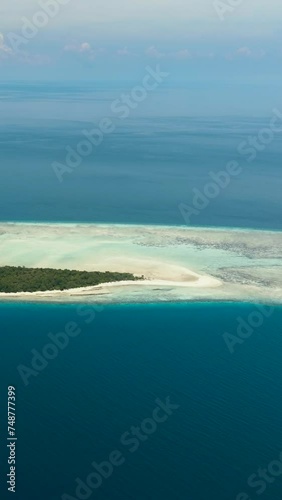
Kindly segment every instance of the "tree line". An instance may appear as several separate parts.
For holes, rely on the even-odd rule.
[[[0,268],[0,292],[8,293],[46,291],[57,290],[64,290],[74,288],[93,286],[105,283],[123,281],[144,279],[144,277],[136,277],[132,274],[128,273],[108,272],[93,272],[70,270],[65,269],[61,270],[46,268],[31,268],[21,267],[5,266]]]

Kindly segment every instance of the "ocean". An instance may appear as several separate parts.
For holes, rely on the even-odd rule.
[[[279,457],[282,450],[281,407],[281,339],[282,309],[278,307],[259,329],[231,354],[223,338],[223,332],[236,333],[237,316],[247,318],[254,310],[254,306],[235,304],[146,305],[108,306],[96,311],[83,310],[84,315],[74,306],[26,305],[1,305],[2,347],[5,354],[1,364],[1,407],[5,408],[6,385],[15,385],[17,396],[17,430],[18,498],[33,500],[55,500],[65,493],[75,498],[76,477],[84,481],[93,470],[92,463],[106,462],[111,452],[118,450],[125,460],[88,498],[120,500],[135,499],[235,499],[242,490],[255,499],[258,488],[247,486],[248,477]],[[20,365],[32,370],[33,348],[40,354],[50,341],[48,334],[62,332],[69,321],[76,322],[81,332],[44,367],[38,361],[37,374],[20,370]],[[157,398],[163,402],[169,397],[174,408],[165,422],[159,423],[145,441],[139,440],[139,448],[121,442],[121,437],[153,414]],[[267,485],[264,498],[278,499],[281,492],[281,477]],[[5,416],[2,412],[1,441],[5,443]],[[2,458],[6,453],[2,445]]]
[[[0,428],[1,498],[13,498],[6,490],[7,458],[7,386],[16,388],[16,437],[17,493],[12,496],[20,500],[233,500],[252,500],[263,493],[263,499],[280,500],[282,487],[282,406],[281,401],[282,359],[282,308],[277,307],[235,345],[233,354],[228,348],[224,334],[236,335],[240,318],[246,321],[259,312],[255,305],[211,303],[86,306],[1,303]],[[0,221],[100,222],[130,224],[185,224],[178,205],[192,203],[194,187],[203,191],[211,171],[221,171],[229,161],[239,161],[243,171],[191,221],[191,225],[282,230],[281,161],[282,145],[277,136],[250,162],[237,151],[241,143],[268,126],[272,112],[267,116],[191,116],[139,113],[118,124],[115,132],[60,183],[54,174],[52,161],[64,162],[66,145],[74,149],[81,138],[81,129],[94,127],[99,117],[105,116],[110,102],[122,89],[88,90],[78,87],[57,87],[47,94],[43,86],[3,86],[0,107],[4,121],[1,126]],[[262,479],[260,469],[272,470]]]
[[[276,133],[269,132],[270,122],[274,117],[273,109],[263,116],[194,116],[189,114],[189,91],[165,88],[135,109],[127,119],[121,119],[111,113],[111,103],[131,85],[125,87],[80,85],[8,85],[2,84],[0,107],[2,121],[0,125],[1,149],[0,220],[7,221],[90,222],[179,225],[188,223],[179,209],[180,204],[192,207],[196,189],[202,193],[211,180],[210,173],[218,173],[225,169],[228,163],[237,161],[241,170],[219,194],[211,199],[207,207],[191,217],[189,224],[195,226],[240,227],[282,230],[281,163],[282,148],[281,135],[281,119],[277,118]],[[53,162],[65,164],[67,146],[75,152],[80,141],[84,139],[83,130],[97,129],[100,120],[109,116],[113,121],[116,129],[110,134],[106,134],[102,142],[77,166],[63,176],[63,183],[59,182],[52,167]],[[250,149],[243,143],[260,135],[265,143],[260,141],[255,156],[238,151]],[[183,112],[175,106],[179,99],[182,103]]]
[[[5,354],[1,363],[1,407],[5,408],[6,386],[15,385],[17,397],[17,498],[24,500],[58,500],[62,498],[95,498],[103,500],[155,499],[236,500],[239,493],[244,492],[252,499],[256,498],[259,487],[248,486],[248,478],[278,458],[282,451],[281,398],[282,309],[278,307],[252,335],[230,353],[223,337],[224,333],[236,334],[237,317],[246,318],[256,310],[255,306],[235,304],[200,304],[192,304],[104,306],[101,310],[71,306],[1,304],[2,350]],[[84,482],[94,469],[91,464],[106,462],[113,451],[119,451],[122,463],[114,468],[99,487],[84,492],[85,497],[76,497],[77,478]],[[32,362],[35,351],[40,354],[50,342],[49,333],[58,334],[72,320],[80,332],[44,366],[40,358],[34,366]],[[149,426],[158,400],[165,403],[169,397],[172,408],[165,421]],[[264,498],[273,500],[280,498],[282,477],[275,477],[272,484],[266,483]],[[2,437],[1,462],[5,464],[6,414],[1,411],[1,433]],[[145,428],[135,444],[131,428]],[[2,483],[6,472],[5,465],[1,469]],[[159,417],[165,417],[165,411],[159,411]]]

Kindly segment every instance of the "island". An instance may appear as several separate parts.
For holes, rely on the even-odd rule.
[[[13,266],[4,266],[0,268],[0,292],[5,293],[32,292],[41,292],[55,290],[65,290],[86,287],[96,286],[100,284],[128,281],[136,281],[144,278],[143,276],[139,277],[130,273],[108,272],[104,272],[94,271],[90,272],[64,269],[40,268],[29,268],[22,266],[15,267]]]

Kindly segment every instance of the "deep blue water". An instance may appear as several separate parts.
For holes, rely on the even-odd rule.
[[[106,306],[93,317],[87,309],[79,310],[74,306],[1,304],[1,363],[0,367],[1,395],[1,482],[3,486],[5,472],[6,402],[6,385],[15,385],[17,392],[17,468],[18,494],[13,497],[22,500],[59,500],[65,492],[75,498],[75,478],[85,479],[94,470],[90,463],[106,461],[113,450],[119,450],[124,461],[88,498],[109,500],[188,500],[234,500],[241,491],[256,499],[258,488],[247,486],[248,477],[278,458],[282,450],[282,412],[281,391],[282,369],[282,309],[277,307],[272,315],[241,345],[236,345],[234,354],[230,354],[222,337],[225,331],[235,334],[238,314],[247,320],[255,305],[224,304],[154,305]],[[63,331],[69,321],[75,321],[82,331],[36,376],[30,375],[26,387],[17,370],[19,364],[31,367],[32,348],[41,352],[49,341],[47,333]],[[139,441],[139,448],[132,453],[132,444],[122,444],[119,437],[152,416],[158,398],[164,402],[168,396],[176,407],[163,423],[159,423],[146,441]],[[263,498],[272,500],[281,499],[282,475],[266,486]],[[0,498],[6,498],[4,490]]]

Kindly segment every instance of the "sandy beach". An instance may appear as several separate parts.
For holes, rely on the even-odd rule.
[[[144,275],[145,279],[141,281],[128,281],[62,291],[28,292],[10,294],[0,293],[0,300],[64,302],[88,301],[118,303],[127,302],[157,302],[170,301],[213,300],[264,301],[282,303],[282,272],[281,255],[282,233],[278,232],[195,228],[168,226],[136,226],[92,224],[39,224],[1,223],[0,228],[0,265],[23,265],[27,267],[49,267],[59,269],[73,269],[91,271],[104,271],[129,272],[137,276]]]

